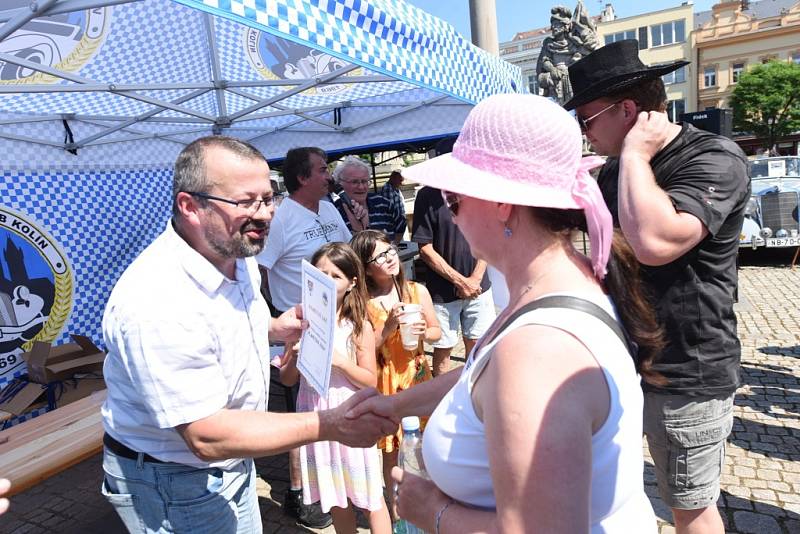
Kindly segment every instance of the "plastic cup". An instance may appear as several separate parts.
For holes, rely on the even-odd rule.
[[[412,332],[414,323],[422,321],[421,306],[417,304],[403,304],[403,312],[399,315],[401,339],[404,349],[409,350],[414,350],[418,347],[419,341],[419,335]]]

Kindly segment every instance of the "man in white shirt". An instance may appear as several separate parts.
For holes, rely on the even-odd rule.
[[[349,242],[352,236],[341,216],[332,203],[322,200],[329,192],[331,177],[327,163],[327,155],[322,149],[314,147],[293,148],[287,152],[283,166],[283,177],[289,196],[280,203],[270,227],[270,233],[265,248],[257,257],[258,263],[267,269],[268,286],[272,305],[280,313],[296,305],[301,299],[301,264],[303,259],[310,260],[315,251],[328,242]],[[301,525],[311,528],[326,528],[333,521],[330,515],[321,511],[319,504],[305,505],[302,501],[302,479],[300,467],[300,448],[289,450],[289,464],[290,486],[284,500],[284,512],[298,521]],[[298,389],[296,385],[291,392],[293,402],[288,402],[290,412],[294,411]]]
[[[308,260],[318,248],[328,242],[349,242],[352,236],[341,216],[331,202],[321,201],[329,192],[331,177],[327,164],[327,154],[315,146],[290,149],[286,155],[283,167],[283,177],[289,196],[282,201],[271,224],[270,234],[264,249],[257,257],[258,263],[267,268],[270,292],[274,306],[280,311],[287,310],[299,302],[301,294],[301,263],[303,259]]]
[[[279,453],[300,445],[322,439],[364,446],[375,441],[364,432],[374,424],[374,439],[397,426],[379,419],[361,421],[356,425],[343,417],[351,402],[337,410],[298,414],[267,413],[269,350],[269,337],[286,341],[298,339],[302,325],[299,309],[292,309],[272,321],[259,291],[259,272],[254,257],[264,246],[273,212],[268,163],[255,148],[237,139],[214,135],[189,144],[176,160],[173,188],[173,216],[165,231],[129,266],[112,291],[103,319],[103,332],[108,351],[104,371],[109,393],[102,410],[104,421],[104,482],[101,490],[131,532],[171,532],[259,533],[262,529],[255,487],[254,457]],[[366,440],[353,437],[362,432]]]

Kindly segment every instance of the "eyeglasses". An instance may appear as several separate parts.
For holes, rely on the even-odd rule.
[[[369,180],[342,180],[344,181],[355,186],[361,186],[361,187],[365,186],[369,186],[370,182]]]
[[[380,266],[385,263],[391,258],[398,256],[398,251],[396,247],[390,246],[388,249],[378,254],[373,258],[368,261],[367,264],[374,262],[375,264]]]
[[[618,101],[611,104],[600,111],[589,117],[584,119],[579,116],[576,117],[582,131],[587,131],[590,125],[589,124],[590,122],[613,107],[622,102],[623,101]]]
[[[452,216],[457,216],[459,208],[460,199],[460,195],[450,192],[442,190],[441,194],[444,201]]]
[[[267,207],[271,205],[276,201],[274,196],[265,197],[258,199],[250,199],[238,201],[224,198],[200,192],[187,192],[189,195],[209,200],[217,201],[233,205],[248,212],[251,215],[256,213],[261,209],[262,205]]]

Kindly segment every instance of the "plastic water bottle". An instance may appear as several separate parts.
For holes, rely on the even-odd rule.
[[[418,417],[414,416],[403,417],[401,422],[403,433],[403,438],[400,446],[398,458],[398,464],[406,473],[410,473],[428,479],[429,478],[425,469],[422,453],[422,436],[420,430],[420,422]],[[395,524],[393,534],[424,534],[424,531],[413,524],[403,519],[399,519]]]

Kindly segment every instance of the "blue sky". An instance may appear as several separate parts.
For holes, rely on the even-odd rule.
[[[560,4],[574,8],[578,0],[552,0],[545,2],[526,0],[495,0],[497,13],[498,37],[500,42],[511,40],[515,33],[549,25],[549,11],[552,6]],[[469,0],[404,0],[455,26],[457,31],[469,39],[470,35],[469,10]],[[619,18],[680,6],[682,2],[678,0],[656,0],[644,2],[639,0],[610,1]],[[592,16],[598,14],[608,2],[607,0],[584,0],[584,4]],[[700,0],[693,3],[695,12],[709,10],[715,2],[714,0]]]

